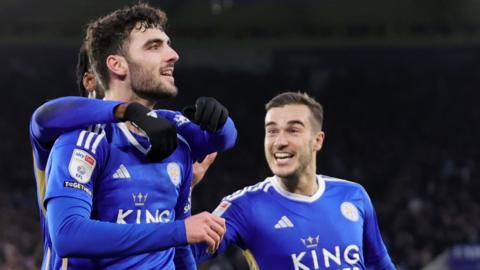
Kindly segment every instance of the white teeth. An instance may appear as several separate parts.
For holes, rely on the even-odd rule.
[[[276,159],[284,159],[292,157],[293,155],[289,153],[275,153],[274,155]]]

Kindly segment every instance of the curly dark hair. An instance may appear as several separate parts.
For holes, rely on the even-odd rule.
[[[116,10],[111,13],[92,22],[88,26],[86,32],[86,42],[88,50],[90,62],[93,68],[97,74],[98,82],[104,89],[108,89],[109,75],[106,60],[109,55],[116,54],[126,56],[126,43],[132,30],[136,27],[139,29],[145,29],[156,28],[164,30],[167,22],[167,16],[163,11],[157,8],[153,7],[146,3],[142,3]]]
[[[316,123],[320,130],[322,129],[324,116],[323,113],[323,106],[313,98],[306,93],[298,92],[286,92],[279,94],[272,98],[265,106],[267,112],[273,108],[282,107],[288,105],[303,105],[307,106],[310,110],[314,121],[311,123]]]
[[[87,52],[85,45],[83,43],[79,50],[78,54],[76,70],[76,81],[78,90],[80,95],[85,97],[89,95],[88,94],[83,84],[83,79],[84,75],[86,72],[90,72],[90,65]]]

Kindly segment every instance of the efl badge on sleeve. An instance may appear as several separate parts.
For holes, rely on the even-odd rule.
[[[175,186],[178,186],[180,183],[180,168],[178,164],[174,162],[171,162],[167,164],[167,174],[168,174],[171,181]]]
[[[91,178],[91,176],[96,164],[96,161],[94,157],[85,151],[79,149],[75,149],[72,154],[69,165],[69,171],[70,175],[80,183],[85,184],[89,182]]]
[[[221,217],[228,208],[230,207],[231,203],[227,201],[222,201],[212,213],[213,215]]]

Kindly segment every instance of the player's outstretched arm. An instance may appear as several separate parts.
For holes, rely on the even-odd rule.
[[[121,121],[130,121],[134,123],[145,132],[149,136],[152,147],[148,154],[149,159],[154,162],[158,162],[169,156],[176,149],[177,143],[176,130],[174,125],[161,117],[152,117],[148,115],[151,110],[137,103],[125,103],[117,101],[108,101],[92,99],[81,97],[64,97],[49,101],[38,108],[33,114],[30,127],[31,136],[34,144],[39,145],[48,150],[60,134],[87,127],[96,124],[104,124],[113,123]]]
[[[132,224],[119,224],[94,220],[90,219],[91,211],[91,206],[86,202],[78,198],[70,197],[57,197],[50,200],[47,205],[47,211],[48,227],[54,248],[60,257],[98,257],[129,256],[142,253],[151,252],[167,249],[173,247],[187,244],[184,221],[176,221],[168,223]]]
[[[81,97],[62,97],[47,102],[37,108],[33,114],[30,125],[30,132],[32,137],[37,141],[45,146],[50,146],[57,139],[60,134],[71,131],[83,128],[100,123],[110,123],[120,121],[115,116],[114,108],[123,102],[107,101],[92,99]]]
[[[226,251],[229,245],[233,244],[242,249],[246,249],[245,238],[251,231],[248,227],[248,222],[244,215],[244,210],[234,203],[224,200],[219,205],[213,212],[212,215],[220,217],[225,219],[226,231],[217,248],[213,250],[205,244],[202,243],[191,245],[191,249],[194,257],[197,263],[203,262],[209,260]]]

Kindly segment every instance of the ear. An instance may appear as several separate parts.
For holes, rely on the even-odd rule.
[[[314,135],[314,139],[313,146],[314,151],[320,151],[323,145],[323,142],[325,138],[325,133],[323,131],[319,131]]]
[[[111,72],[118,76],[123,77],[125,77],[128,71],[128,65],[126,60],[123,56],[117,55],[109,55],[106,60],[107,67],[109,70]]]
[[[85,72],[85,73],[83,76],[82,82],[85,89],[86,89],[87,93],[93,92],[96,88],[96,80],[95,75],[91,72]]]

